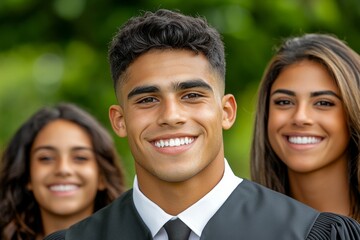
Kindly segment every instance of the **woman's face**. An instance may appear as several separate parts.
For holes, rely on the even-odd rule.
[[[309,173],[321,171],[325,171],[328,169],[336,169],[339,165],[346,166],[347,160],[346,152],[350,137],[347,123],[347,119],[340,92],[335,82],[324,67],[319,63],[313,61],[305,60],[289,66],[284,69],[277,78],[271,88],[269,106],[268,136],[271,146],[277,155],[288,167],[290,173]]]
[[[39,132],[34,141],[30,154],[30,180],[28,184],[28,189],[32,191],[37,202],[38,202],[43,220],[43,222],[50,217],[73,217],[78,219],[86,217],[93,213],[94,205],[94,200],[98,190],[104,189],[104,185],[99,174],[99,171],[90,137],[85,130],[74,123],[64,120],[56,120],[49,123]]]

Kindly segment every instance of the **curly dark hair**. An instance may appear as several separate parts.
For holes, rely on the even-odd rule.
[[[225,60],[224,45],[221,37],[217,30],[210,26],[207,22],[205,18],[187,16],[183,15],[178,12],[164,9],[160,9],[155,12],[145,12],[141,17],[133,17],[122,26],[114,37],[109,48],[109,58],[111,73],[115,90],[118,85],[118,82],[122,83],[126,75],[126,70],[131,63],[141,55],[153,49],[162,50],[172,49],[179,50],[190,50],[197,54],[202,53],[208,60],[211,66],[222,80],[225,81]]]
[[[30,151],[33,143],[37,135],[46,125],[55,120],[62,119],[69,121],[78,125],[88,133],[91,139],[100,173],[103,178],[106,188],[102,191],[98,191],[95,201],[94,211],[98,210],[111,202],[125,190],[125,179],[120,163],[120,159],[117,153],[111,136],[106,130],[95,118],[85,111],[74,104],[66,103],[62,103],[52,107],[44,107],[38,111],[18,129],[5,150],[2,156],[0,170],[0,233],[1,239],[23,240],[34,239],[43,233],[42,223],[38,204],[32,193],[26,187],[29,181],[30,169]]]

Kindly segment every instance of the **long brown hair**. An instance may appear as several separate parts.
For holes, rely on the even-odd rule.
[[[117,153],[111,136],[106,130],[95,118],[85,111],[73,104],[67,103],[63,103],[53,107],[44,107],[38,111],[18,129],[5,150],[2,156],[0,170],[0,233],[1,239],[8,240],[27,240],[34,239],[43,233],[42,224],[39,207],[32,193],[25,187],[29,181],[29,174],[30,150],[35,139],[39,132],[49,123],[58,119],[62,119],[73,122],[83,128],[90,136],[95,153],[100,172],[105,184],[105,189],[97,193],[95,201],[94,211],[98,210],[111,202],[125,190],[124,174],[120,165],[120,159]]]
[[[348,149],[349,156],[348,169],[351,203],[351,216],[355,219],[360,222],[360,168],[359,170],[360,159],[360,56],[345,43],[334,36],[326,34],[306,34],[302,36],[286,39],[271,60],[266,69],[262,78],[258,91],[258,98],[251,151],[251,179],[272,189],[285,194],[289,194],[289,184],[287,171],[287,167],[278,157],[271,147],[267,133],[267,129],[269,109],[269,96],[272,85],[278,76],[285,67],[305,59],[315,61],[322,64],[328,71],[335,81],[341,93],[345,110],[347,114],[349,132],[351,133],[351,137]]]

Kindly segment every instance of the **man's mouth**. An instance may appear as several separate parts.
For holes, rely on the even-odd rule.
[[[154,143],[155,146],[160,148],[169,147],[177,147],[190,144],[196,139],[193,137],[182,137],[180,138],[174,138],[166,139],[156,140]]]

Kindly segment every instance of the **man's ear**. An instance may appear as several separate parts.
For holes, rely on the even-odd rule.
[[[237,107],[236,101],[234,96],[232,94],[228,94],[224,96],[223,95],[222,103],[223,109],[223,113],[222,126],[224,130],[230,129],[234,123],[236,119]]]
[[[114,131],[118,136],[122,137],[126,137],[127,135],[126,127],[123,114],[123,110],[121,106],[117,105],[111,105],[109,109],[109,116],[112,127]]]

